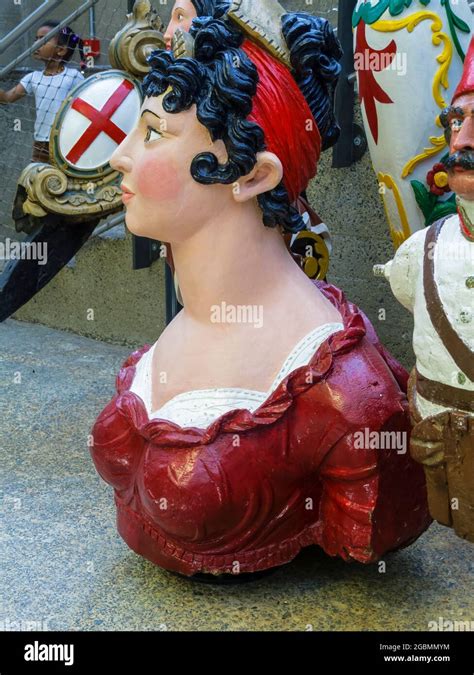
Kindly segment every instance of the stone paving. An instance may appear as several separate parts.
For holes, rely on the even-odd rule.
[[[37,325],[10,320],[0,326],[0,630],[33,621],[38,629],[63,630],[233,631],[376,630],[428,630],[430,620],[474,621],[473,565],[474,547],[456,537],[453,532],[436,524],[411,548],[387,556],[385,573],[376,566],[349,564],[327,557],[316,547],[308,548],[292,563],[260,581],[231,587],[205,585],[169,574],[129,551],[116,532],[112,490],[98,478],[87,449],[87,437],[96,417],[114,393],[115,374],[131,350]]]

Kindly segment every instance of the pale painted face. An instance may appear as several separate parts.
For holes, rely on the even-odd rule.
[[[455,100],[452,110],[449,115],[449,122],[451,130],[450,154],[461,153],[465,156],[468,162],[470,154],[472,167],[464,168],[458,166],[449,170],[449,185],[454,192],[467,200],[474,201],[474,165],[472,161],[474,154],[474,91],[459,97]]]
[[[170,51],[172,39],[177,29],[179,28],[186,32],[189,32],[193,19],[197,17],[196,11],[191,1],[192,0],[176,0],[171,15],[171,19],[164,36],[166,44],[166,48]]]
[[[223,141],[213,142],[207,129],[197,120],[195,104],[189,110],[175,114],[167,114],[162,107],[163,96],[146,98],[142,107],[142,116],[138,124],[117,149],[111,159],[112,167],[123,174],[124,202],[126,206],[126,222],[129,229],[135,235],[169,243],[180,243],[188,239],[219,213],[223,212],[233,201],[233,185],[202,185],[193,178],[190,171],[193,159],[202,152],[212,152],[222,164],[229,158]]]

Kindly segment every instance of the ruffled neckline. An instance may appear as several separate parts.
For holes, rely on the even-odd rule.
[[[137,363],[153,346],[148,344],[131,354],[120,369],[116,379],[116,387],[118,395],[115,400],[115,407],[145,439],[151,441],[156,445],[165,445],[169,447],[188,447],[211,444],[220,433],[241,433],[259,427],[272,425],[280,419],[291,406],[295,398],[325,379],[329,374],[336,356],[351,350],[366,334],[366,325],[361,311],[354,305],[346,300],[342,290],[323,282],[314,282],[321,292],[340,311],[344,329],[330,335],[320,346],[308,364],[300,367],[288,374],[255,412],[242,409],[231,410],[221,416],[204,429],[194,427],[184,428],[170,421],[157,418],[150,420],[144,403],[140,397],[130,390],[134,379]],[[309,371],[313,377],[308,377]]]

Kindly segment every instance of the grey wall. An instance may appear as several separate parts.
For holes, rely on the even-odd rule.
[[[395,301],[386,283],[372,277],[372,265],[391,259],[393,253],[387,225],[377,189],[377,183],[367,155],[358,163],[347,169],[331,169],[331,151],[327,151],[321,161],[317,177],[310,186],[309,193],[312,204],[331,229],[334,245],[329,280],[342,288],[350,298],[368,313],[384,343],[408,366],[412,365],[411,336],[412,324],[410,315]],[[29,159],[34,108],[29,100],[8,107],[0,107],[0,173],[3,177],[3,189],[0,194],[0,236],[11,224],[9,213],[15,187],[15,178]],[[83,332],[74,313],[74,291],[69,278],[74,274],[71,270],[64,270],[64,277],[43,292],[37,302],[30,303],[20,316],[28,320],[37,320],[46,324]],[[125,0],[100,0],[97,9],[97,32],[103,40],[103,49],[106,54],[110,39],[123,24],[126,7]],[[282,4],[290,11],[308,11],[321,14],[337,24],[336,0],[283,0]],[[0,12],[0,30],[2,34],[41,3],[23,0],[21,6],[16,6],[3,0]],[[141,305],[147,301],[133,283],[136,296],[128,305],[126,321],[122,321],[125,342],[127,327],[134,323],[133,312],[138,312],[136,325],[141,326],[145,308]],[[106,320],[94,337],[119,341],[120,316],[115,316],[113,331],[108,332]],[[162,16],[167,22],[173,2],[155,1],[155,6]],[[54,17],[62,18],[81,3],[67,0]],[[118,258],[115,254],[111,258],[110,269],[101,269],[101,274],[113,279],[118,273],[112,265],[119,265]],[[75,31],[85,36],[88,32],[88,19],[85,17],[74,24]],[[134,333],[133,341],[150,340],[152,336],[144,329]],[[20,51],[20,45],[16,45],[0,58],[1,64]],[[15,118],[22,120],[22,132],[12,132],[12,125]],[[31,32],[29,39],[21,40],[21,48],[34,38]],[[129,255],[120,264],[130,266]],[[55,303],[54,316],[47,308]],[[107,257],[102,256],[103,265],[107,265]],[[79,277],[75,282],[78,288],[81,283]],[[101,62],[108,63],[106,55]]]

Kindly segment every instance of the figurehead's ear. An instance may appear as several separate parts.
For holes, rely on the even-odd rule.
[[[237,202],[244,202],[253,199],[259,195],[272,190],[279,185],[283,177],[283,166],[278,156],[271,152],[265,151],[257,154],[257,162],[253,169],[250,173],[238,180],[233,190],[234,198]]]

